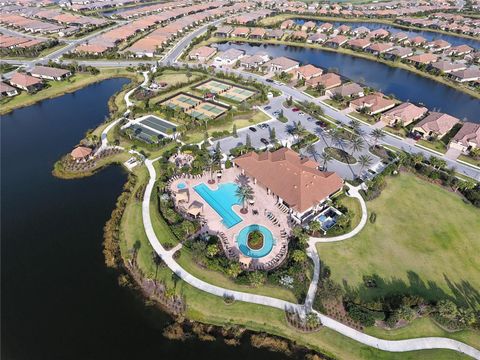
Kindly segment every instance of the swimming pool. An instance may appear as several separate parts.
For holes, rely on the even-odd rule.
[[[178,183],[177,186],[178,189],[184,189],[186,188],[186,184],[182,182],[180,183]]]
[[[236,195],[236,191],[239,186],[234,183],[229,183],[219,184],[217,190],[211,190],[206,184],[202,183],[195,186],[194,189],[222,218],[223,223],[228,229],[242,221],[242,218],[235,213],[232,208],[233,205],[241,205],[241,201]]]
[[[261,258],[269,254],[273,248],[273,246],[275,243],[272,232],[264,226],[256,224],[252,224],[243,228],[239,233],[236,240],[239,248],[242,253],[246,256],[254,258]],[[260,231],[263,235],[264,240],[262,249],[254,250],[249,247],[247,243],[249,233],[256,230]]]

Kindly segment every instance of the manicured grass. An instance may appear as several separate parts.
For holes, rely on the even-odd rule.
[[[168,70],[163,72],[160,76],[155,77],[155,82],[164,82],[168,84],[169,86],[176,85],[182,83],[186,83],[190,81],[195,81],[199,78],[198,74],[191,73],[191,77],[189,78],[186,73],[187,72],[171,71]]]
[[[355,158],[351,155],[345,151],[341,149],[333,147],[326,147],[325,149],[324,147],[324,152],[328,154],[334,159],[343,163],[350,164],[354,164],[357,162]]]
[[[351,219],[351,227],[352,229],[356,227],[359,223],[361,219],[362,213],[360,202],[355,198],[349,197],[345,195],[346,196],[342,196],[339,200],[339,203],[349,209],[353,215]]]
[[[437,140],[438,141],[429,141],[421,139],[417,142],[417,144],[433,150],[444,154],[445,152],[446,154],[447,149],[446,145],[442,142]]]
[[[76,74],[67,80],[61,81],[49,81],[50,87],[41,90],[34,94],[28,94],[27,92],[23,91],[18,95],[12,98],[4,99],[0,102],[0,114],[5,114],[17,108],[28,106],[43,100],[60,96],[80,89],[93,83],[101,81],[109,78],[122,77],[136,78],[138,74],[126,71],[125,69],[117,68],[104,68],[106,69],[101,69],[99,75],[93,75],[85,73],[80,73]]]
[[[480,331],[466,330],[451,332],[444,330],[440,327],[429,317],[423,317],[415,320],[407,326],[398,329],[386,330],[376,327],[372,327],[365,329],[365,332],[373,336],[391,340],[398,340],[421,337],[433,336],[444,337],[448,337],[470,344],[476,348],[480,348]]]
[[[327,100],[323,100],[323,102],[339,110],[342,110],[346,108],[346,104],[343,104],[336,101],[332,99],[325,99]]]
[[[197,265],[191,255],[190,251],[186,248],[182,248],[180,257],[177,261],[185,270],[197,277],[209,283],[225,288],[244,292],[264,295],[281,299],[295,303],[298,303],[292,292],[287,289],[280,286],[268,285],[270,284],[263,285],[257,288],[254,288],[248,285],[237,284],[222,273],[204,268]]]
[[[459,156],[458,159],[459,160],[463,161],[476,166],[479,167],[480,167],[480,160],[476,160],[473,158],[469,156],[463,155],[463,154]]]
[[[285,323],[284,311],[254,304],[238,302],[228,305],[220,298],[196,289],[180,280],[176,287],[176,292],[185,296],[187,304],[187,317],[194,320],[217,325],[231,325],[238,324],[255,331],[264,331],[291,339],[299,344],[345,360],[370,359],[400,360],[421,358],[427,360],[470,359],[458,353],[447,350],[433,350],[402,353],[391,353],[377,350],[349,339],[331,330],[325,328],[316,333],[308,334],[298,332]],[[128,204],[123,217],[121,227],[121,245],[122,255],[127,258],[131,258],[131,250],[135,241],[139,241],[140,245],[137,257],[137,264],[147,277],[154,278],[156,269],[152,259],[152,250],[142,226],[141,209],[141,202],[131,198]],[[173,287],[172,273],[168,268],[158,267],[157,279],[164,281],[167,287]],[[147,173],[143,166],[135,171],[138,176],[136,189],[146,181]]]
[[[405,138],[407,135],[407,130],[404,128],[395,128],[387,126],[386,126],[381,130],[383,130],[389,133]]]
[[[369,124],[375,124],[377,121],[369,115],[360,113],[355,111],[353,111],[347,115],[349,115],[351,117]]]
[[[477,291],[480,287],[480,264],[478,260],[480,245],[478,238],[480,231],[480,210],[464,202],[457,194],[451,193],[436,185],[431,184],[408,173],[403,173],[397,177],[387,179],[388,185],[379,198],[367,203],[369,213],[374,212],[378,215],[374,224],[368,223],[361,233],[350,240],[339,243],[317,245],[322,260],[331,267],[333,280],[354,289],[362,284],[362,276],[377,274],[380,278],[376,289],[361,290],[360,295],[367,300],[379,295],[410,292],[432,300],[452,296],[457,292],[471,296],[479,296]]]

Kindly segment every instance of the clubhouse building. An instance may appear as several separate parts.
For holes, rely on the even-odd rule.
[[[343,189],[343,180],[335,172],[324,172],[319,170],[319,164],[312,160],[302,157],[294,151],[288,148],[282,148],[274,152],[264,152],[259,154],[251,152],[233,159],[235,166],[241,169],[242,173],[252,179],[254,184],[259,185],[266,189],[267,193],[276,196],[277,206],[284,209],[296,223],[306,223],[325,208],[327,199]]]

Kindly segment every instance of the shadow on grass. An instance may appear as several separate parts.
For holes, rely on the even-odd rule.
[[[471,285],[470,282],[463,280],[459,282],[452,281],[444,274],[445,281],[453,294],[447,293],[433,281],[423,281],[417,273],[411,271],[407,272],[408,281],[396,278],[386,279],[377,274],[370,275],[363,278],[367,280],[361,285],[354,287],[349,285],[346,279],[343,280],[343,287],[347,295],[352,298],[357,298],[365,302],[370,302],[375,301],[381,298],[400,298],[405,295],[413,295],[420,296],[428,301],[435,302],[445,299],[450,300],[463,307],[467,306],[476,309],[480,309],[480,292]]]

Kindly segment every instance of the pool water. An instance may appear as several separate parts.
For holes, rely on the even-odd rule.
[[[240,250],[244,255],[253,258],[262,258],[270,253],[275,243],[272,232],[264,226],[255,224],[244,227],[237,236],[237,243]],[[256,250],[254,250],[249,247],[247,243],[248,239],[248,233],[257,230],[261,232],[264,238],[263,248]]]
[[[186,184],[182,182],[180,183],[178,183],[177,186],[178,189],[184,189],[186,188]]]
[[[233,211],[232,206],[235,205],[241,205],[240,199],[235,195],[238,187],[235,183],[229,183],[219,184],[217,190],[211,190],[204,182],[194,187],[194,189],[220,216],[224,225],[229,228],[241,222],[242,218]]]

